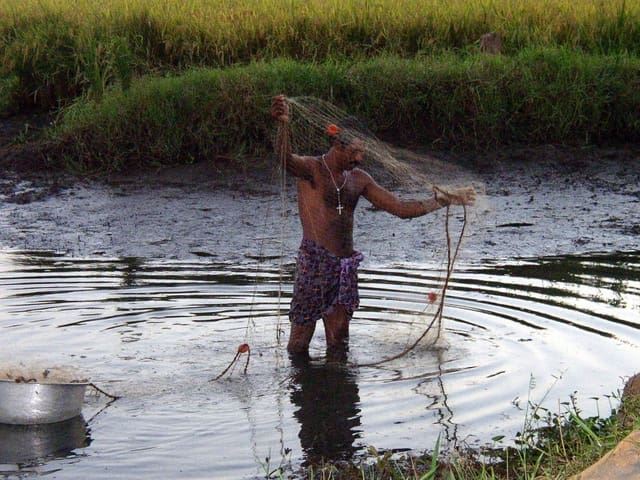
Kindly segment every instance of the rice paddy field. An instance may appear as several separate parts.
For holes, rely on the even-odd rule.
[[[133,165],[183,163],[217,155],[262,156],[269,147],[272,125],[267,115],[269,100],[274,94],[311,95],[330,101],[366,120],[375,133],[401,142],[451,148],[473,148],[521,143],[620,143],[640,141],[640,4],[623,0],[603,1],[441,0],[250,0],[239,2],[228,0],[113,0],[102,2],[83,0],[0,0],[0,111],[7,115],[31,109],[56,112],[55,127],[48,137],[47,156],[80,169],[118,170]],[[500,38],[494,54],[485,53],[480,37],[492,31]]]

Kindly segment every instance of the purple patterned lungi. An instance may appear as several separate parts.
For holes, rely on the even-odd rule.
[[[337,304],[343,305],[350,318],[359,303],[357,268],[364,256],[355,250],[350,257],[341,258],[333,254],[317,243],[303,238],[298,254],[296,265],[296,276],[292,300],[289,315],[290,321],[296,325],[303,326],[312,324],[323,316],[331,313]]]

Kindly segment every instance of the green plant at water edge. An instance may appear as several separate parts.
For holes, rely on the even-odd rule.
[[[625,410],[625,417],[633,420],[628,426],[618,423],[616,409],[611,405],[618,395],[607,396],[612,414],[608,417],[584,417],[581,412],[576,395],[571,395],[568,401],[559,404],[558,412],[554,413],[540,404],[549,396],[550,386],[538,404],[531,399],[531,392],[535,385],[535,379],[531,378],[529,396],[524,412],[523,431],[518,434],[514,446],[500,447],[505,436],[495,436],[493,445],[482,449],[457,450],[444,456],[440,450],[440,436],[436,442],[433,453],[420,456],[398,456],[389,451],[381,452],[371,446],[365,455],[355,462],[325,463],[310,466],[290,477],[311,480],[493,480],[531,480],[543,478],[562,480],[580,472],[595,462],[628,434],[633,426],[640,427],[640,410],[637,397],[631,399]],[[288,478],[283,469],[278,469],[276,478]]]
[[[583,418],[577,404],[576,396],[572,396],[569,402],[563,402],[560,413],[553,413],[539,405],[531,404],[525,424],[529,430],[520,433],[515,447],[485,449],[485,458],[495,459],[489,464],[472,463],[473,467],[457,477],[463,479],[488,478],[513,478],[524,479],[547,478],[567,478],[584,470],[617,444],[630,431],[619,428],[614,415],[607,418],[597,417]]]

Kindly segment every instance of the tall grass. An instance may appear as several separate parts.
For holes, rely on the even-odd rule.
[[[162,165],[209,159],[222,155],[265,157],[270,150],[273,125],[268,113],[271,96],[283,92],[290,96],[309,95],[328,100],[362,118],[382,137],[405,143],[435,144],[444,147],[473,148],[516,143],[567,143],[640,141],[640,59],[624,55],[585,55],[563,49],[531,49],[512,56],[486,57],[449,55],[418,59],[382,57],[360,62],[327,62],[317,65],[286,60],[256,63],[225,69],[193,69],[180,76],[164,78],[148,77],[134,81],[128,92],[113,87],[99,100],[81,100],[65,111],[52,135],[49,153],[54,160],[74,159],[78,168],[93,170],[116,170],[153,164]]]
[[[126,87],[132,75],[198,66],[219,67],[283,57],[303,61],[321,62],[330,59],[360,59],[382,54],[411,57],[447,51],[473,51],[480,34],[495,30],[503,37],[505,54],[513,54],[523,49],[543,47],[564,47],[597,54],[627,53],[637,55],[640,51],[640,3],[623,0],[540,0],[403,0],[247,0],[240,2],[233,0],[109,0],[101,3],[91,0],[0,0],[0,77],[17,77],[19,85],[15,102],[50,107],[88,91],[98,96],[108,84],[122,82]]]

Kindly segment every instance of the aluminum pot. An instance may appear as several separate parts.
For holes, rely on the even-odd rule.
[[[0,380],[0,423],[18,425],[29,425],[53,423],[70,419],[81,414],[87,383],[38,383],[16,382],[12,380]]]

